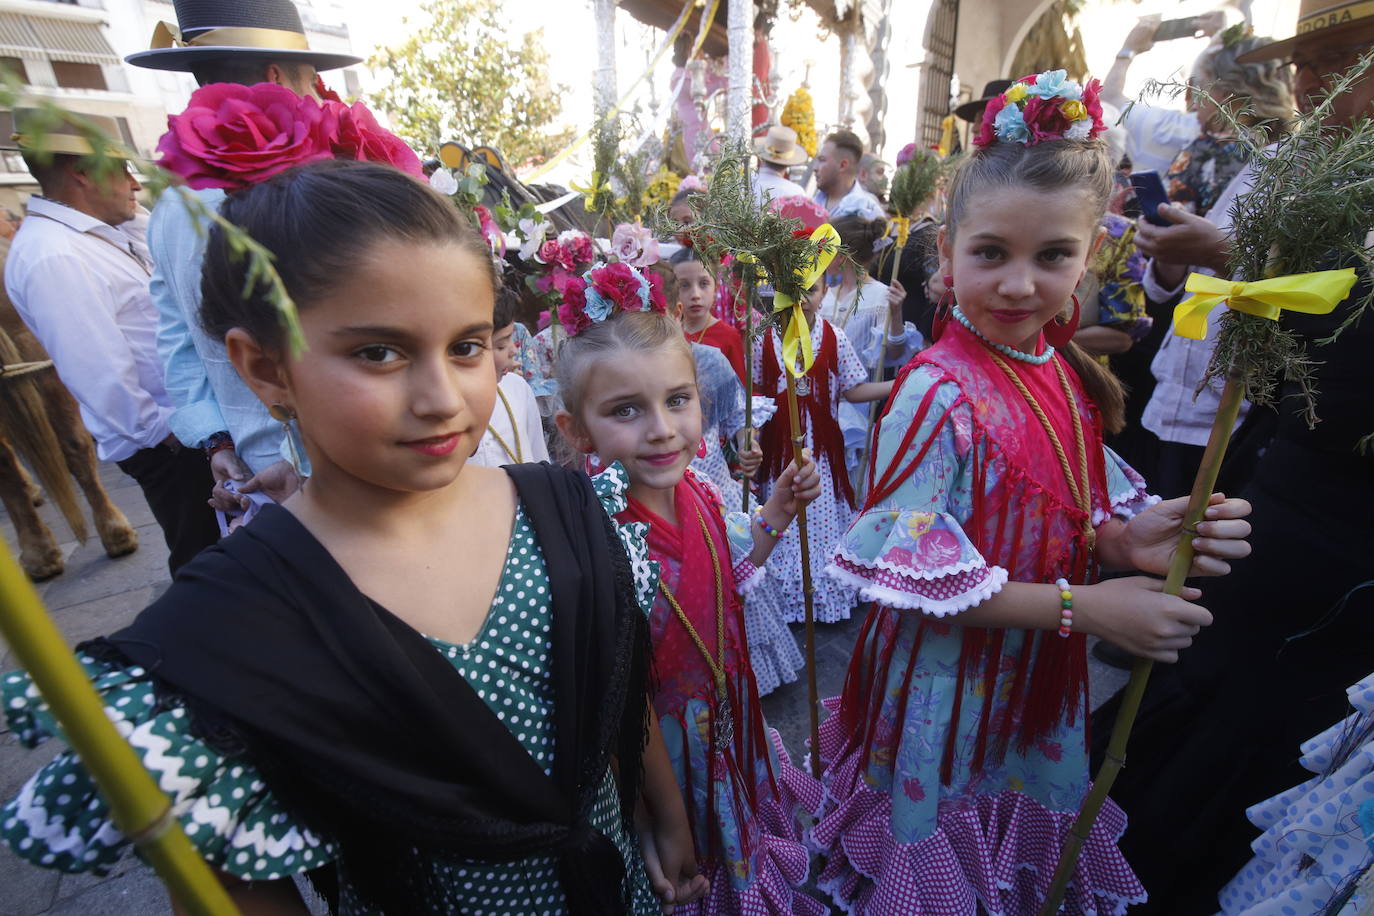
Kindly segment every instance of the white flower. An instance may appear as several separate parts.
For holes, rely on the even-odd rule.
[[[1090,138],[1093,122],[1091,118],[1085,118],[1077,121],[1070,125],[1065,132],[1065,138],[1071,140],[1086,140]]]
[[[520,219],[517,225],[517,232],[523,241],[519,251],[520,259],[528,261],[534,258],[536,253],[546,238],[548,231],[552,228],[550,223],[542,221],[537,223],[531,218]]]
[[[457,180],[447,168],[440,167],[435,169],[428,180],[432,189],[441,194],[448,196],[455,194],[458,190],[459,185]]]

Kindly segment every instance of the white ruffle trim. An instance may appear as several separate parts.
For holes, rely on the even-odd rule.
[[[747,597],[752,592],[766,579],[766,567],[758,567],[748,560],[743,560],[735,565],[733,570],[737,592],[742,599]]]
[[[827,565],[825,572],[842,583],[858,590],[860,599],[896,609],[917,611],[937,617],[953,616],[985,601],[999,592],[1009,579],[1007,570],[998,566],[988,567],[989,577],[975,589],[949,599],[939,600],[914,595],[874,583],[870,580],[832,564]]]

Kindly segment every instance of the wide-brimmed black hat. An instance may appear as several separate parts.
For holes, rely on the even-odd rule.
[[[156,27],[149,50],[135,53],[125,58],[128,63],[145,68],[189,72],[194,65],[213,60],[249,56],[278,61],[309,63],[320,71],[360,64],[362,57],[313,50],[309,48],[299,12],[289,0],[173,0],[179,25],[161,22]]]
[[[985,86],[981,98],[967,102],[954,109],[954,114],[959,118],[967,122],[976,123],[981,117],[982,111],[990,101],[1005,92],[1012,84],[1012,80],[999,79],[988,82]]]

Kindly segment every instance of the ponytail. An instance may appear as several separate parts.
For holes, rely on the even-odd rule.
[[[1088,398],[1097,408],[1101,416],[1104,432],[1114,434],[1120,432],[1125,426],[1125,388],[1115,375],[1072,340],[1056,350],[1079,377]]]

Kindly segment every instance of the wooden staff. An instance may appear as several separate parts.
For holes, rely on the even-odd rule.
[[[746,293],[745,300],[745,333],[743,341],[745,368],[745,421],[746,433],[745,450],[752,450],[754,443],[752,416],[752,399],[754,383],[753,358],[754,319],[753,308],[756,285],[753,266],[751,263],[745,272],[750,275],[744,280]],[[742,512],[749,514],[751,476],[741,474],[742,494]]]
[[[1150,659],[1136,659],[1115,721],[1105,758],[1096,778],[1065,841],[1047,898],[1038,916],[1054,916],[1058,911],[1076,867],[1081,850],[1118,775],[1125,764],[1127,744],[1154,664]],[[1183,587],[1194,557],[1193,541],[1197,536],[1196,529],[1209,503],[1245,394],[1243,380],[1234,369],[1227,376],[1202,461],[1194,482],[1175,553],[1163,589],[1164,593],[1177,596]]]
[[[810,757],[812,774],[817,778],[821,776],[819,738],[819,704],[816,661],[814,608],[814,585],[812,579],[806,511],[805,505],[798,507],[797,518],[805,612],[806,662],[808,685],[811,752]],[[804,461],[804,439],[801,429],[795,378],[789,370],[786,379],[794,460],[799,469]]]
[[[158,873],[176,902],[194,916],[236,916],[239,912],[225,890],[182,831],[172,811],[171,803],[105,714],[104,705],[7,547],[0,543],[0,632],[60,723],[68,744],[75,750],[107,802],[116,827],[129,838]]]

